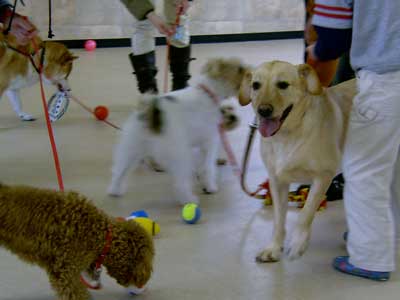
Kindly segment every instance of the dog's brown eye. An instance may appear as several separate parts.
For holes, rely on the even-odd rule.
[[[277,83],[277,87],[280,89],[287,89],[289,85],[289,83],[285,81],[280,81]]]
[[[260,82],[256,82],[258,81],[254,82],[253,81],[252,87],[255,91],[256,90],[260,89],[261,85]]]

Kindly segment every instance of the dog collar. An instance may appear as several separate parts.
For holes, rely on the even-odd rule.
[[[219,104],[219,100],[216,94],[209,89],[208,87],[203,84],[199,84],[198,87],[202,90],[213,100],[214,104],[218,106]]]
[[[46,51],[45,42],[43,42],[43,47],[39,50],[41,50],[40,60],[39,61],[39,65],[36,65],[34,58],[36,51],[31,52],[33,53],[28,53],[23,51],[8,44],[8,42],[5,42],[6,46],[10,49],[28,58],[30,61],[32,65],[38,74],[39,74],[42,72],[42,68],[44,63],[45,51]]]
[[[100,255],[96,261],[95,264],[94,276],[92,277],[90,281],[86,276],[81,275],[81,282],[87,287],[91,289],[101,289],[100,278],[102,270],[102,266],[105,259],[111,248],[112,238],[112,225],[110,224],[109,226],[106,234],[105,245]]]

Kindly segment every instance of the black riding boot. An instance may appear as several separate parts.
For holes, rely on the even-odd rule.
[[[170,50],[170,70],[172,74],[172,90],[177,90],[182,89],[188,86],[188,81],[191,77],[189,73],[189,64],[192,59],[190,58],[191,50],[191,46],[186,47],[182,48],[175,47],[171,45]]]
[[[156,52],[152,51],[147,53],[139,55],[134,55],[133,53],[129,54],[130,61],[134,70],[134,74],[136,75],[138,87],[141,94],[146,93],[157,94],[158,92],[157,83],[156,79],[157,69],[155,65],[155,53]]]

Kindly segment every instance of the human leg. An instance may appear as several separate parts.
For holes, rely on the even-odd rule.
[[[400,137],[400,131],[397,125],[400,118],[400,106],[397,98],[400,91],[400,72],[396,74],[380,75],[369,72],[362,72],[359,79],[360,92],[354,100],[354,106],[351,117],[343,160],[343,166],[346,183],[344,195],[347,219],[349,228],[347,247],[350,258],[347,263],[359,269],[380,272],[392,272],[395,268],[395,247],[396,237],[392,203],[393,199],[392,187],[397,161]],[[342,268],[344,272],[360,276],[354,272],[347,271]]]
[[[170,70],[172,74],[172,90],[177,90],[182,89],[188,86],[188,82],[191,77],[189,71],[189,64],[191,60],[191,53],[190,36],[188,25],[188,19],[187,15],[182,15],[180,19],[180,25],[182,30],[177,29],[177,33],[178,37],[174,38],[174,37],[171,38],[170,53],[169,60],[170,58]],[[169,24],[174,25],[176,22],[177,13],[178,13],[175,2],[174,0],[164,0],[164,13]]]
[[[156,78],[157,70],[156,66],[154,28],[150,21],[146,19],[142,21],[136,21],[133,36],[132,34],[131,43],[132,53],[128,54],[137,79],[138,88],[141,93],[158,93],[157,83]]]

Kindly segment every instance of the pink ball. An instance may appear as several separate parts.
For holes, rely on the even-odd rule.
[[[96,41],[94,40],[87,40],[84,45],[84,46],[87,52],[88,51],[93,51],[95,50],[97,45],[96,46]]]

